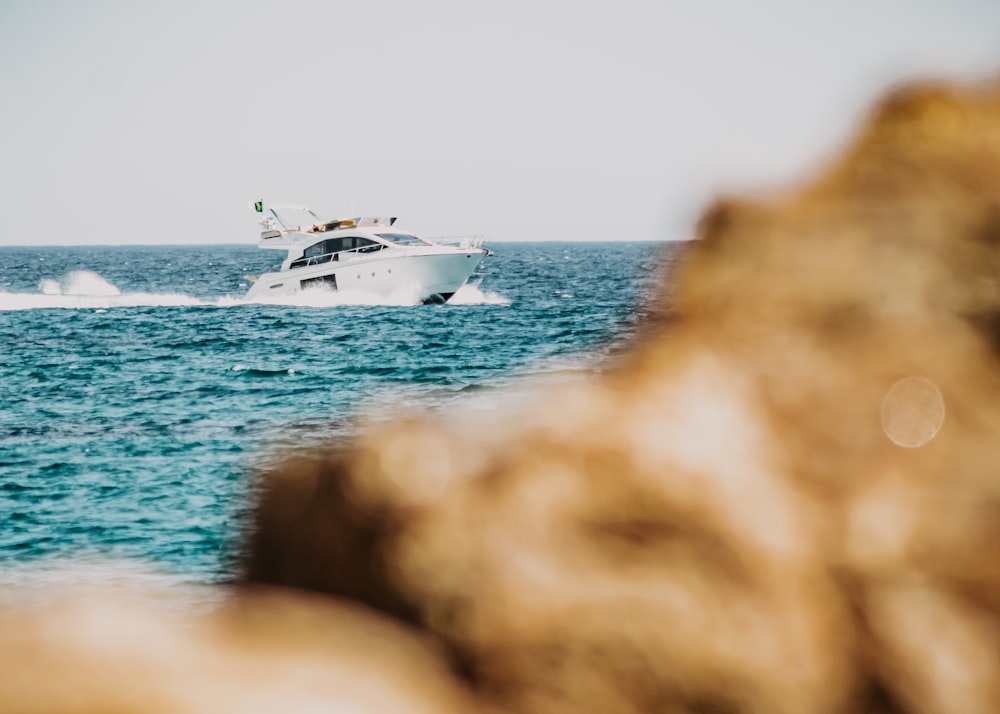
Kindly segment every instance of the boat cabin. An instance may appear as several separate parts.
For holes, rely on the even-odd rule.
[[[317,242],[305,248],[302,252],[302,256],[291,261],[289,268],[296,268],[328,262],[339,259],[339,254],[348,251],[356,253],[368,253],[381,250],[387,246],[370,239],[359,236],[342,236]]]

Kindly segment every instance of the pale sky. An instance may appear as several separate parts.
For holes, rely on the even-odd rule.
[[[613,0],[418,0],[285,0],[281,2],[0,0],[0,245],[164,243],[255,243],[258,230],[248,202],[307,204],[323,216],[397,215],[402,226],[424,235],[487,234],[493,240],[686,239],[698,214],[717,192],[780,186],[814,169],[849,133],[875,96],[904,79],[926,76],[977,80],[1000,71],[1000,0]]]

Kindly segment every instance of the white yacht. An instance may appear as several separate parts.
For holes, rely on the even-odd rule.
[[[338,291],[360,291],[386,297],[396,294],[412,294],[422,302],[445,302],[468,280],[483,258],[492,253],[483,247],[481,238],[462,239],[456,246],[428,241],[411,234],[394,229],[395,217],[354,218],[326,220],[305,206],[270,206],[265,209],[261,201],[254,204],[262,229],[259,248],[287,250],[287,256],[281,264],[258,276],[248,276],[253,283],[246,297],[251,300],[292,295],[306,289],[317,288]]]

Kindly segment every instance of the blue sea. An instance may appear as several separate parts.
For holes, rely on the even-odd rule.
[[[360,415],[460,409],[471,400],[484,409],[519,382],[598,368],[636,329],[646,299],[669,255],[669,244],[649,243],[496,243],[471,282],[446,305],[381,304],[328,293],[266,306],[244,302],[248,274],[259,273],[274,262],[274,255],[251,246],[0,247],[0,536],[0,585],[31,583],[57,564],[95,558],[132,563],[183,583],[220,583],[232,578],[240,518],[246,511],[254,473],[296,446],[332,445],[352,432]]]

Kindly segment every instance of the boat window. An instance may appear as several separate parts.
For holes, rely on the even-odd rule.
[[[371,240],[366,238],[353,236],[347,236],[328,239],[307,249],[304,255],[309,258],[315,255],[322,255],[357,249],[378,244]],[[318,249],[316,253],[309,252],[314,248]]]
[[[355,251],[359,253],[366,253],[381,250],[385,246],[370,239],[357,236],[347,236],[328,239],[314,244],[306,248],[303,252],[303,256],[292,263],[290,267],[295,268],[323,263],[338,259],[335,254],[347,251]]]
[[[334,273],[322,276],[308,279],[300,281],[300,288],[304,289],[316,287],[326,287],[335,291],[338,289],[336,276]]]
[[[342,241],[342,246],[337,250],[357,250],[360,252],[368,252],[363,249],[374,246],[376,251],[383,246],[370,239],[362,237],[345,237],[337,240]]]
[[[390,242],[401,245],[420,245],[425,246],[427,245],[432,245],[426,241],[411,234],[399,233],[379,233],[378,236]]]
[[[326,241],[312,245],[305,249],[303,256],[307,258],[318,256],[331,251],[326,250]]]

